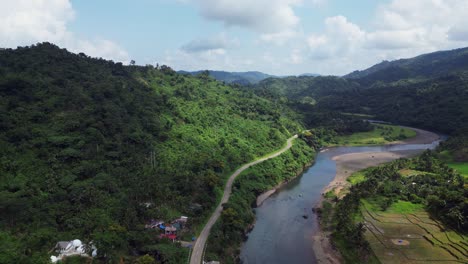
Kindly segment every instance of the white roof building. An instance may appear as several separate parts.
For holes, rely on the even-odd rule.
[[[57,256],[51,256],[50,258],[52,263],[55,263],[63,258],[68,256],[72,256],[76,255],[85,256],[89,257],[89,254],[87,252],[86,245],[82,243],[79,239],[74,239],[76,240],[68,241],[59,241],[55,246],[55,251],[60,254]],[[91,244],[91,256],[93,257],[97,256],[97,250],[95,246]]]

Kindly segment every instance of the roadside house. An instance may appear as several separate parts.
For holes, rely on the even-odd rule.
[[[68,241],[58,241],[54,247],[55,252],[58,253],[58,256],[51,256],[50,258],[53,263],[54,263],[61,260],[65,257],[69,256],[73,256],[77,255],[82,256],[89,257],[89,255],[87,251],[87,245],[83,244],[79,239],[74,239],[76,240]],[[91,244],[90,247],[91,252],[91,256],[93,257],[97,256],[97,250],[95,246]]]

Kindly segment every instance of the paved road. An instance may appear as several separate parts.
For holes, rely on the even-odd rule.
[[[267,160],[278,156],[292,147],[292,141],[299,136],[295,135],[287,140],[286,146],[276,152],[262,158],[249,163],[244,165],[233,173],[229,178],[226,184],[223,195],[221,201],[218,205],[205,226],[197,239],[193,248],[191,257],[190,264],[202,264],[202,257],[205,245],[211,229],[212,227],[220,216],[223,209],[222,204],[226,203],[231,195],[233,182],[237,176],[245,170],[252,166]]]

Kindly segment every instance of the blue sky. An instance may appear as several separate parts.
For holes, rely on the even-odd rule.
[[[0,0],[4,10],[0,12],[0,47],[15,47],[19,45],[29,45],[43,41],[49,41],[75,52],[84,52],[92,56],[127,62],[132,59],[139,64],[166,64],[178,70],[195,70],[206,69],[236,71],[256,70],[279,75],[314,73],[341,75],[357,69],[363,69],[381,61],[409,57],[432,51],[468,46],[468,30],[467,26],[468,0],[364,0],[356,1],[334,0],[114,0],[85,1],[79,0],[20,0],[14,1]]]

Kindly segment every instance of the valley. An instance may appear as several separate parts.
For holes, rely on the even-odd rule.
[[[377,241],[400,238],[383,235],[385,219],[394,216],[402,221],[422,222],[445,230],[414,231],[421,237],[435,237],[430,244],[444,251],[444,260],[463,261],[467,222],[466,186],[468,142],[466,130],[468,126],[468,95],[464,49],[420,56],[344,76],[292,76],[279,78],[253,73],[261,78],[248,83],[217,81],[206,71],[193,74],[179,73],[165,65],[129,65],[70,52],[53,44],[46,42],[26,47],[0,50],[0,251],[0,263],[46,263],[52,256],[60,256],[58,245],[78,239],[97,248],[92,263],[188,263],[198,263],[202,260],[226,263],[265,263],[341,261],[351,263],[373,260],[390,261],[381,254],[397,254],[399,250]],[[256,209],[257,197],[273,188],[279,188]],[[424,253],[406,252],[415,255],[398,261],[430,260]],[[444,133],[449,137],[439,145],[435,134],[418,128]],[[75,257],[65,258],[65,263],[84,263],[87,258]],[[418,211],[408,212],[394,209],[412,203]],[[410,189],[413,182],[424,188]],[[450,237],[450,241],[441,240],[441,236]],[[341,253],[330,250],[335,245]],[[316,203],[324,199],[320,209]],[[374,123],[368,119],[385,121]]]

